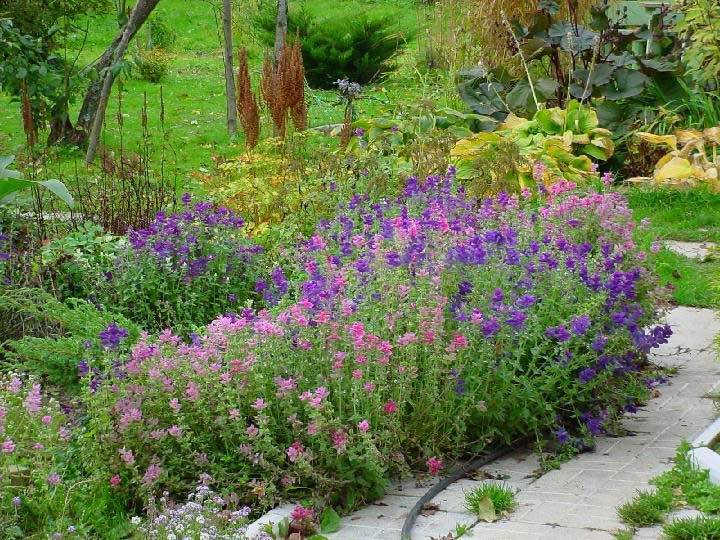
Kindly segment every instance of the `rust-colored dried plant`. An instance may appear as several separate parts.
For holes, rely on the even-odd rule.
[[[35,124],[32,110],[32,106],[29,97],[27,86],[23,81],[21,89],[21,108],[23,123],[23,127],[26,137],[28,146],[33,147],[37,141],[37,128]]]
[[[284,137],[289,114],[292,118],[294,127],[298,130],[304,130],[307,126],[307,110],[305,99],[304,82],[305,84],[304,69],[300,45],[297,41],[291,45],[286,41],[283,45],[276,64],[273,63],[269,53],[265,56],[262,73],[261,86],[262,95],[273,122],[275,136]]]
[[[246,146],[250,149],[254,148],[258,143],[260,131],[260,120],[259,109],[256,97],[253,92],[249,72],[248,58],[247,49],[244,48],[239,51],[238,58],[238,66],[236,86],[236,107],[240,121],[246,136]]]

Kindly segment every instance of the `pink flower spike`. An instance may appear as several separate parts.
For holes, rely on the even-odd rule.
[[[368,432],[370,428],[370,423],[366,420],[361,420],[357,425],[358,429],[363,433],[364,433]]]
[[[121,483],[121,477],[117,474],[116,474],[111,477],[109,482],[111,486],[115,487]]]

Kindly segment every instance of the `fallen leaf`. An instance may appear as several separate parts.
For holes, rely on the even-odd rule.
[[[433,515],[439,511],[439,505],[438,505],[434,503],[426,503],[423,507],[421,513],[421,515],[425,516],[429,516]]]
[[[476,514],[479,520],[489,522],[494,522],[497,518],[495,508],[491,499],[486,496],[478,502],[477,510]]]

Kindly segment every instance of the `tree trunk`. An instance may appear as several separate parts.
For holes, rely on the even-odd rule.
[[[224,58],[226,91],[227,113],[227,123],[228,131],[231,136],[235,134],[237,130],[237,116],[236,93],[233,68],[233,47],[232,24],[232,0],[223,0],[223,9],[222,18],[224,45]]]
[[[288,0],[278,0],[278,10],[276,22],[275,40],[274,49],[274,57],[276,64],[279,58],[281,50],[285,41],[288,27]]]
[[[113,69],[122,59],[132,39],[148,18],[160,0],[138,0],[130,15],[127,23],[121,32],[119,41],[111,54],[111,59],[107,69],[105,69],[103,75],[94,115],[85,159],[88,164],[92,162],[96,152],[105,115],[105,111],[116,74]],[[111,51],[107,50],[103,57]]]

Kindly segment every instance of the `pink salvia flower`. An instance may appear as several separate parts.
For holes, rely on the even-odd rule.
[[[125,464],[130,465],[134,464],[135,460],[132,450],[127,449],[124,447],[120,449],[119,448],[118,452],[120,455],[122,460]]]
[[[142,480],[142,483],[147,486],[152,484],[159,478],[162,473],[162,468],[158,464],[152,463],[147,468]]]
[[[36,383],[37,384],[33,384],[31,391],[27,395],[24,401],[24,405],[27,411],[32,414],[39,412],[41,404],[41,385]]]
[[[394,400],[390,400],[385,403],[383,407],[383,411],[387,414],[392,414],[396,412],[397,410],[397,405],[395,401]]]
[[[431,457],[427,460],[426,464],[428,468],[429,473],[434,476],[438,475],[444,466],[442,460],[436,457]]]

